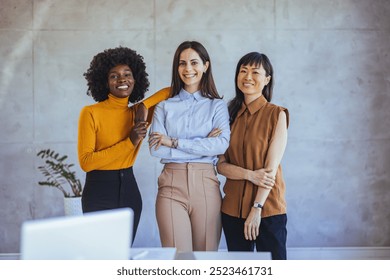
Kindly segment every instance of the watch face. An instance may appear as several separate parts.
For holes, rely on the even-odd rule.
[[[253,207],[258,208],[263,208],[263,207],[260,203],[256,203],[256,201],[253,205]]]

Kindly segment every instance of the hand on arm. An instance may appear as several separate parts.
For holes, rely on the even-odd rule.
[[[228,163],[224,155],[220,155],[217,167],[218,172],[228,178],[232,180],[247,180],[258,186],[262,186],[262,188],[257,188],[264,190],[269,193],[270,189],[275,183],[275,176],[271,174],[271,169],[261,169],[253,171],[243,168],[239,166]],[[259,234],[259,228],[261,220],[261,208],[253,208],[253,206],[245,222],[244,227],[244,235],[247,240],[255,240]]]
[[[261,169],[253,171],[227,162],[224,155],[220,155],[219,160],[217,166],[218,173],[232,180],[247,180],[258,186],[266,188],[272,188],[275,182],[275,175],[273,175],[271,169]]]
[[[144,100],[143,100],[141,104],[148,110],[146,117],[142,120],[150,122],[151,124],[154,112],[155,106],[159,103],[165,100],[169,97],[170,92],[170,88],[168,86],[167,88],[163,88]]]
[[[134,146],[136,146],[146,137],[147,131],[147,125],[148,123],[144,121],[138,121],[140,122],[136,122],[132,129],[131,129],[129,137]]]
[[[248,170],[247,180],[251,182],[255,185],[265,188],[269,188],[270,189],[274,186],[275,182],[275,176],[272,168],[264,168],[263,169],[253,170],[255,171]]]
[[[280,112],[274,136],[271,142],[266,159],[265,164],[265,168],[270,171],[268,174],[275,177],[279,165],[283,156],[286,147],[287,141],[287,127],[286,112]],[[255,240],[259,233],[259,228],[261,220],[261,208],[256,208],[252,207],[250,212],[245,222],[244,233],[246,239],[251,240]],[[270,189],[268,184],[266,187],[259,185],[256,195],[255,200],[263,206],[271,190],[274,183],[273,183]]]
[[[168,136],[158,132],[154,132],[149,135],[149,148],[153,148],[156,150],[161,146],[171,147],[172,145],[172,138]]]
[[[210,157],[214,157],[221,154],[225,152],[229,145],[230,135],[229,116],[226,104],[222,100],[218,100],[215,105],[212,111],[213,115],[207,122],[200,130],[201,132],[197,135],[192,135],[192,137],[181,139],[183,138],[179,138],[178,145],[178,149],[171,151],[175,157],[178,150],[199,157],[205,156]],[[211,131],[204,130],[204,127],[210,127]]]
[[[223,131],[219,128],[214,128],[214,130],[213,128],[207,136],[208,138],[213,137],[218,137],[222,132]]]
[[[147,131],[148,122],[147,121],[148,114],[148,110],[144,104],[143,103],[139,103],[136,107],[135,118],[135,124],[131,130],[130,133],[129,137],[134,146],[136,146],[146,137]]]
[[[147,122],[148,110],[143,103],[140,103],[137,107],[135,115],[135,123],[142,122],[140,121]]]
[[[172,147],[176,146],[175,145],[174,141],[178,141],[178,139],[170,137],[161,133],[155,132],[154,132],[149,135],[149,148],[155,147],[153,148],[156,150],[161,146]],[[210,132],[207,137],[217,137],[221,134],[222,130],[218,128],[214,128]],[[176,145],[177,147],[177,142]]]

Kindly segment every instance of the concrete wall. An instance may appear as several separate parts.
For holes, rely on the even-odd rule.
[[[233,96],[235,64],[243,54],[253,50],[267,53],[274,65],[276,83],[273,102],[288,108],[290,112],[289,140],[283,163],[287,185],[288,215],[288,247],[359,246],[390,246],[390,128],[390,55],[390,2],[386,0],[342,0],[336,1],[304,0],[239,0],[192,1],[182,0],[114,0],[110,1],[54,0],[0,0],[0,252],[19,252],[19,226],[26,220],[63,215],[62,195],[58,190],[39,187],[36,182],[42,179],[36,167],[41,163],[35,155],[41,148],[51,148],[69,156],[71,161],[77,163],[77,121],[81,107],[94,102],[85,94],[87,88],[83,75],[94,55],[102,50],[120,45],[131,47],[143,55],[146,61],[151,83],[148,95],[170,83],[171,64],[175,48],[184,40],[198,40],[205,45],[211,55],[217,86],[227,101]],[[161,166],[157,159],[151,157],[144,142],[135,166],[135,173],[143,195],[144,209],[135,246],[160,246],[154,211],[157,181]],[[85,175],[77,165],[77,173],[83,181]],[[221,248],[227,247],[222,239]]]

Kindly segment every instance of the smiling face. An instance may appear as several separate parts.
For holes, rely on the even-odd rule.
[[[206,72],[209,64],[209,62],[204,63],[197,52],[190,48],[182,51],[180,55],[179,62],[178,71],[180,78],[184,84],[184,88],[188,93],[193,93],[199,90],[199,86],[204,72]]]
[[[248,104],[262,95],[263,88],[270,82],[271,76],[269,75],[267,76],[265,71],[262,65],[241,65],[237,78],[237,87],[241,90],[244,95],[245,103]]]
[[[132,71],[128,65],[117,65],[110,70],[108,74],[108,84],[110,93],[116,97],[121,98],[125,98],[130,96],[133,90],[135,82]]]

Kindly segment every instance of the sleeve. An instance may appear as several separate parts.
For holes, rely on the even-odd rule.
[[[165,128],[165,115],[164,102],[158,104],[155,108],[154,112],[153,119],[149,133],[158,132],[167,136],[167,132]],[[153,147],[149,148],[151,155],[155,157],[166,159],[189,159],[193,158],[193,155],[180,151],[173,155],[173,153],[176,149],[171,148],[164,146],[160,146],[156,151]]]
[[[212,122],[213,124],[213,128],[220,128],[223,132],[217,137],[206,137],[194,139],[178,139],[178,147],[172,151],[172,154],[175,158],[177,154],[184,152],[190,154],[196,155],[197,157],[202,156],[214,156],[224,154],[227,149],[229,145],[230,137],[230,133],[229,116],[227,107],[226,103],[222,100],[218,100]]]
[[[80,113],[78,128],[78,157],[81,169],[87,172],[94,170],[103,168],[107,165],[119,159],[124,155],[123,151],[134,152],[136,147],[134,146],[129,138],[125,139],[106,149],[98,151],[95,151],[96,147],[96,126],[92,110],[85,106]]]
[[[148,110],[149,111],[148,114],[147,120],[150,124],[151,123],[154,112],[155,106],[162,101],[167,100],[165,99],[169,98],[170,92],[170,87],[166,87],[158,91],[143,101],[142,102]]]

